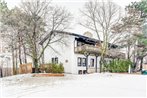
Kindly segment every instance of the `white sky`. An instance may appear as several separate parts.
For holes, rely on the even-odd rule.
[[[65,6],[66,10],[67,9],[73,14],[74,18],[72,27],[74,27],[70,30],[68,31],[75,33],[82,34],[87,31],[90,31],[81,26],[77,24],[79,19],[80,19],[79,9],[82,9],[86,1],[89,1],[87,0],[52,0],[53,3],[60,6]],[[139,0],[111,0],[113,1],[117,4],[119,5],[123,8],[125,8],[125,6],[134,1],[141,1]],[[20,0],[5,0],[7,3],[9,8],[12,8],[17,5],[22,1]]]

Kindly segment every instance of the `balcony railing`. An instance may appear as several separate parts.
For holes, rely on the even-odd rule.
[[[99,54],[101,50],[100,51],[100,47],[98,47],[90,45],[83,45],[81,46],[75,47],[75,52],[78,53],[82,53],[87,52],[95,54]]]
[[[121,52],[119,51],[121,50],[116,49],[112,49],[107,52],[107,56],[113,58],[118,58],[125,59],[125,53]]]
[[[75,48],[75,53],[79,53],[84,54],[84,52],[87,52],[91,54],[96,54],[100,55],[101,51],[100,47],[98,47],[90,45],[84,45],[76,47]],[[110,51],[109,49],[105,56],[107,57],[114,58],[120,58],[125,59],[125,53],[120,52],[118,49],[111,49]]]

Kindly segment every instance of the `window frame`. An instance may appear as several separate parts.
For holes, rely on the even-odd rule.
[[[86,58],[82,58],[82,62],[82,66],[86,67]],[[84,63],[83,61],[84,59],[85,61]]]
[[[86,67],[86,58],[78,57],[78,61],[77,62],[78,66],[81,66]],[[83,61],[84,61],[84,62],[83,63]]]
[[[54,57],[52,58],[51,59],[53,64],[58,64],[58,57]]]
[[[78,59],[77,64],[78,66],[82,66],[82,59],[83,58],[79,57],[78,57],[77,61]]]

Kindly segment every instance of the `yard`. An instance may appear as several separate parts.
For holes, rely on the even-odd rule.
[[[1,98],[6,97],[17,97],[21,98],[26,97],[146,97],[146,76],[141,75],[137,75],[117,74],[105,73],[101,74],[97,73],[97,74],[77,75],[66,74],[64,77],[32,77],[32,74],[19,75],[15,76],[7,77],[1,79]]]

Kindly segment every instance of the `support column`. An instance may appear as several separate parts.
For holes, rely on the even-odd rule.
[[[84,52],[84,56],[86,56],[86,73],[88,73],[88,56],[91,54],[87,52]]]
[[[86,71],[88,74],[88,55],[86,55]]]
[[[96,60],[95,71],[97,74],[97,61],[98,55],[96,55]]]

